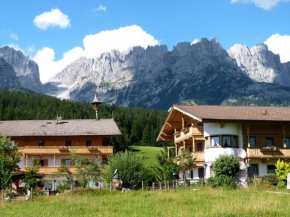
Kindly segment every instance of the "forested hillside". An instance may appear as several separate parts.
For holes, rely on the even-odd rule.
[[[89,103],[83,102],[73,102],[66,100],[61,100],[54,97],[21,91],[16,91],[0,90],[0,120],[23,120],[44,119],[51,120],[56,119],[56,115],[60,114],[63,119],[91,119],[95,118],[95,112]],[[120,137],[111,138],[111,143],[114,147],[116,151],[125,150],[128,146],[135,145],[160,146],[166,145],[166,143],[157,143],[156,139],[160,129],[167,115],[167,112],[162,110],[155,110],[136,108],[125,108],[112,105],[102,105],[100,112],[100,118],[114,118],[118,125],[123,135]]]

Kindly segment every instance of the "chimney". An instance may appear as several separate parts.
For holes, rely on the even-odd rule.
[[[268,113],[266,109],[262,112],[262,115],[267,115]]]
[[[97,95],[95,93],[95,96],[93,102],[91,102],[91,104],[93,107],[96,113],[96,120],[99,120],[98,115],[98,110],[99,110],[102,103],[102,102],[97,99]]]

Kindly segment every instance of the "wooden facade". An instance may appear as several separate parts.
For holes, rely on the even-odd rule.
[[[274,165],[277,160],[282,159],[287,161],[290,160],[290,108],[279,108],[257,107],[259,108],[245,107],[201,106],[181,106],[177,105],[172,107],[166,120],[161,130],[157,139],[159,141],[170,141],[174,142],[175,153],[177,156],[181,147],[187,151],[192,152],[196,159],[193,168],[200,168],[207,164],[212,165],[214,157],[220,154],[227,153],[227,149],[237,157],[239,149],[244,149],[247,154],[245,161],[256,164]],[[226,137],[228,143],[225,147],[223,143]],[[215,137],[219,144],[215,145],[213,143]],[[225,112],[223,117],[223,109],[229,113]],[[208,155],[216,155],[213,157]],[[209,174],[213,173],[210,170]],[[266,111],[265,113],[259,111]]]
[[[39,173],[46,175],[50,175],[57,171],[61,166],[65,165],[70,167],[70,171],[75,175],[76,169],[70,159],[70,152],[90,158],[95,158],[99,157],[104,160],[107,160],[113,153],[113,148],[109,143],[110,136],[119,136],[121,133],[118,127],[113,119],[103,119],[101,120],[78,120],[56,121],[35,120],[27,121],[0,121],[0,132],[7,136],[11,137],[11,141],[14,141],[22,154],[22,158],[19,164],[21,171],[24,171],[26,167],[30,166],[33,160],[41,165]]]

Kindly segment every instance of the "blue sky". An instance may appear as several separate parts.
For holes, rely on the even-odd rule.
[[[119,0],[102,1],[92,0],[14,0],[12,1],[2,1],[0,9],[0,46],[9,45],[18,48],[36,60],[40,66],[41,75],[45,76],[42,80],[46,80],[70,62],[76,59],[79,55],[90,56],[98,55],[98,52],[88,54],[82,41],[89,35],[96,35],[91,40],[87,39],[87,47],[95,45],[94,50],[105,51],[112,48],[121,49],[140,43],[141,46],[160,44],[166,44],[170,50],[179,42],[199,40],[203,37],[209,38],[216,37],[226,50],[236,43],[245,44],[250,47],[258,43],[263,43],[275,34],[279,34],[269,42],[269,48],[275,52],[288,57],[290,51],[290,1],[286,0],[177,0],[149,0],[145,1]],[[123,38],[128,34],[129,41],[118,41],[119,31],[109,32],[124,27],[133,26],[137,27],[124,30]],[[103,37],[97,37],[99,32],[109,30]],[[103,40],[107,41],[113,46],[101,47],[105,44]],[[285,46],[281,45],[282,40],[289,46],[285,52]],[[46,12],[50,12],[57,9],[46,17],[41,15]],[[53,16],[57,15],[58,11],[61,18],[54,20]],[[40,16],[38,24],[35,20],[37,16]],[[46,69],[51,66],[51,73]],[[133,41],[137,36],[136,42],[127,42]],[[125,46],[119,47],[118,43]],[[63,57],[66,52],[68,57]]]

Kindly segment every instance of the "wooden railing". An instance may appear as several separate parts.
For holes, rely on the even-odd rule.
[[[203,126],[193,126],[186,128],[180,131],[181,132],[176,132],[175,137],[175,141],[178,143],[187,139],[193,136],[203,136]]]
[[[61,167],[54,167],[42,166],[41,168],[40,166],[38,173],[47,175],[50,174],[57,172],[59,171],[57,170]],[[76,174],[76,169],[77,168],[73,167],[68,168],[70,169],[70,173],[71,172],[74,174]],[[25,171],[25,167],[22,169],[20,170]]]
[[[247,152],[248,158],[252,158],[267,159],[281,159],[290,158],[290,149],[288,148],[282,148],[274,150],[265,149],[261,148],[247,148]]]
[[[203,152],[193,152],[195,159],[195,161],[204,162],[205,160],[205,153]]]
[[[71,151],[73,151],[77,154],[89,154],[87,155],[94,154],[105,155],[109,155],[113,154],[113,147],[111,146],[42,146],[25,146],[23,147],[19,147],[19,149],[23,154],[28,155],[63,155],[67,154]]]

